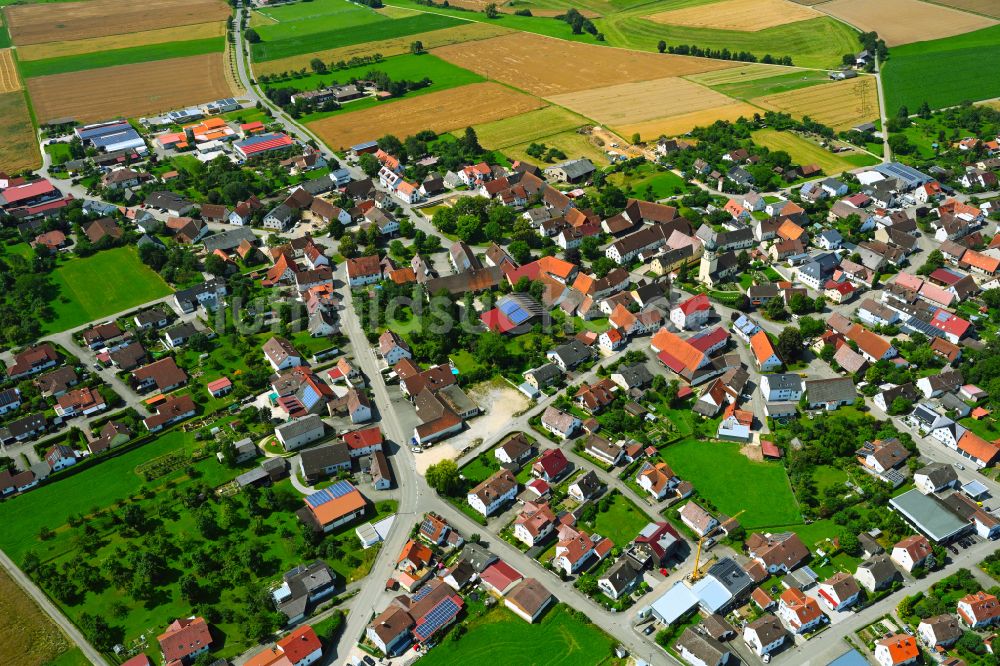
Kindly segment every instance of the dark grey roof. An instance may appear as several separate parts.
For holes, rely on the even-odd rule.
[[[600,491],[603,485],[595,472],[591,470],[584,474],[574,481],[572,485],[578,486],[584,498],[589,499],[597,495]]]
[[[940,462],[934,462],[914,472],[914,475],[926,475],[933,485],[937,488],[956,482],[958,479],[956,471],[952,465]]]
[[[574,339],[566,343],[558,346],[548,352],[559,357],[567,367],[573,367],[586,360],[591,357],[591,350],[580,341]]]
[[[322,473],[326,468],[350,462],[350,455],[348,445],[342,441],[303,450],[300,455],[301,463],[305,476],[310,477]]]
[[[753,585],[753,580],[746,571],[733,560],[727,557],[720,560],[710,567],[707,574],[721,583],[734,597],[739,597],[750,589]]]
[[[466,543],[462,552],[462,557],[471,563],[477,573],[482,573],[487,567],[498,559],[497,556],[485,548],[475,543]]]
[[[729,655],[729,650],[716,640],[689,627],[685,629],[676,644],[677,649],[686,651],[705,664],[719,664],[725,655]]]
[[[601,576],[601,580],[607,581],[616,592],[620,593],[626,589],[640,576],[640,572],[629,558],[623,557],[614,564]]]
[[[218,249],[228,251],[236,248],[245,240],[252,244],[256,245],[258,241],[257,237],[250,228],[244,226],[229,230],[209,236],[204,239],[203,243],[207,252],[211,253]]]
[[[577,159],[558,164],[550,168],[558,168],[564,171],[568,178],[575,179],[592,173],[596,170],[594,165],[589,159]]]
[[[653,376],[646,365],[642,362],[627,366],[620,366],[616,372],[622,376],[628,388],[641,387],[646,385],[652,382]]]
[[[809,403],[827,403],[853,400],[856,396],[856,391],[853,379],[846,378],[837,378],[805,381]]]
[[[547,383],[556,379],[562,376],[562,372],[558,366],[553,363],[546,363],[525,373],[526,374],[532,374],[541,383]]]
[[[778,373],[774,374],[763,375],[767,378],[769,386],[772,390],[789,390],[793,389],[798,390],[802,390],[802,380],[797,374],[791,373]]]

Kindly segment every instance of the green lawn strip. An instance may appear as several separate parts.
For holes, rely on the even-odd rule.
[[[307,53],[374,41],[395,38],[454,26],[461,22],[457,19],[437,14],[423,13],[411,17],[377,22],[367,25],[363,28],[349,28],[332,29],[312,34],[256,43],[251,46],[253,61],[268,61]]]
[[[848,478],[847,473],[840,469],[829,465],[817,465],[813,471],[813,479],[816,485],[817,490],[821,495],[827,488],[834,487],[839,487],[844,488],[844,483]]]
[[[135,247],[122,247],[98,252],[86,258],[72,258],[61,262],[51,274],[52,281],[59,289],[60,296],[52,305],[56,315],[54,319],[43,323],[45,333],[62,331],[99,318],[170,294],[171,290],[161,277],[141,262]]]
[[[893,47],[891,57],[883,67],[882,76],[888,116],[893,117],[901,106],[907,106],[912,114],[925,100],[933,109],[957,105],[966,100],[987,99],[1000,96],[1000,77],[997,77],[995,64],[1000,58],[1000,24],[989,28],[947,38]]]
[[[275,87],[292,88],[299,90],[312,90],[338,83],[346,83],[350,80],[364,78],[369,72],[376,71],[385,72],[392,80],[405,80],[418,81],[426,77],[432,80],[434,89],[449,88],[484,81],[484,78],[470,71],[454,65],[431,54],[414,55],[406,54],[386,58],[380,62],[334,71],[324,74],[311,74],[304,77],[266,84],[265,88]],[[344,107],[354,110],[358,108],[354,103],[347,103]]]
[[[220,36],[197,40],[147,45],[53,58],[19,62],[19,68],[23,78],[30,78],[84,70],[139,63],[222,52],[225,47],[225,37]]]
[[[709,498],[722,511],[730,515],[745,509],[739,520],[748,529],[778,525],[801,524],[802,519],[785,471],[781,464],[753,462],[740,453],[740,444],[702,441],[695,439],[686,439],[661,450],[661,456],[680,477],[691,482],[700,495]]]
[[[728,96],[745,100],[799,89],[819,84],[831,82],[826,72],[805,70],[785,73],[770,77],[709,86],[713,89]]]
[[[445,639],[420,660],[427,666],[474,663],[479,659],[486,659],[495,663],[512,664],[545,664],[549,666],[576,666],[580,664],[596,665],[610,663],[613,658],[612,651],[617,642],[594,625],[581,619],[578,613],[561,604],[548,610],[540,622],[529,624],[504,607],[496,607],[466,620],[467,631],[459,640]]]
[[[977,435],[989,441],[993,441],[1000,438],[1000,432],[994,427],[994,423],[992,417],[987,417],[981,420],[977,420],[970,417],[967,417],[959,421],[960,424]]]
[[[52,162],[55,165],[60,165],[72,159],[71,151],[68,143],[58,142],[54,143],[50,143],[45,145],[44,149],[46,153],[51,156]]]
[[[392,20],[369,8],[340,0],[326,0],[317,2],[303,2],[262,10],[263,14],[279,22],[255,27],[262,40],[271,41],[301,37],[306,35],[343,28],[365,26],[378,22]]]

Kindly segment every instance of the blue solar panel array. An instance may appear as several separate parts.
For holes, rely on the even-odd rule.
[[[306,502],[313,508],[329,502],[348,494],[354,490],[353,485],[346,481],[339,481],[328,488],[321,490],[306,497]]]
[[[429,612],[415,629],[414,634],[421,640],[425,640],[431,636],[439,629],[444,626],[456,616],[459,610],[458,605],[450,598],[445,599]]]
[[[421,588],[412,596],[411,601],[414,602],[418,601],[427,596],[435,587],[430,585],[426,585]]]
[[[520,325],[529,319],[532,315],[525,310],[519,303],[513,300],[508,300],[498,303],[498,309],[505,315],[516,325]]]

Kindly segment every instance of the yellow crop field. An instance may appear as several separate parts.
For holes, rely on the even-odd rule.
[[[34,169],[39,167],[41,162],[37,140],[23,91],[0,94],[0,116],[3,120],[0,124],[0,171],[14,173],[26,169]]]
[[[644,141],[653,140],[661,136],[672,137],[681,135],[696,127],[710,125],[718,120],[733,121],[742,116],[749,118],[755,113],[762,113],[761,109],[750,104],[742,102],[735,102],[724,106],[640,122],[616,128],[620,134],[627,137],[637,132]]]
[[[876,119],[879,115],[879,106],[875,79],[867,75],[855,79],[804,88],[788,92],[752,99],[752,103],[766,109],[788,113],[799,118],[807,116],[836,130],[844,130],[860,123]]]
[[[185,26],[173,27],[134,33],[67,41],[51,42],[25,45],[18,48],[18,56],[21,61],[27,61],[61,57],[148,45],[212,38],[226,35],[226,27],[224,22],[216,21]]]
[[[4,93],[16,91],[21,89],[20,81],[15,63],[13,59],[12,51],[10,48],[0,49],[0,93]]]
[[[531,143],[543,144],[548,148],[555,148],[563,152],[569,159],[586,158],[599,165],[608,163],[608,158],[602,146],[598,145],[597,139],[589,134],[585,134],[574,130],[570,130],[556,134],[539,138],[519,144],[503,148],[502,152],[513,160],[521,160],[536,163],[537,159],[530,156],[525,152]]]
[[[753,32],[794,22],[817,18],[820,14],[811,8],[785,0],[724,0],[720,1],[656,13],[645,17],[655,22],[675,26],[705,29]]]
[[[636,123],[666,116],[678,115],[723,106],[734,102],[731,98],[700,85],[678,77],[669,77],[661,79],[615,85],[548,97],[549,101],[572,110],[599,123],[614,127]]]
[[[375,41],[269,61],[252,63],[256,75],[273,74],[307,68],[313,58],[318,58],[326,62],[348,61],[354,57],[370,56],[379,53],[386,57],[410,52],[410,44],[414,41],[421,41],[426,49],[432,49],[448,45],[487,39],[512,33],[510,29],[498,25],[476,22],[472,22],[461,25],[397,38]]]
[[[487,122],[528,112],[546,105],[543,101],[495,83],[477,83],[387,103],[358,111],[339,114],[309,123],[308,127],[329,146],[336,149],[379,138],[390,132],[402,138],[427,129],[441,133],[470,126],[478,122]]]
[[[997,24],[995,20],[943,6],[915,0],[879,0],[875,2],[868,0],[833,0],[817,7],[822,11],[864,31],[875,31],[891,46],[952,36],[988,27]]]
[[[460,44],[434,49],[434,54],[456,65],[472,70],[479,74],[543,97],[629,82],[659,79],[733,67],[738,63],[728,61],[650,53],[567,41],[524,32],[478,42]]]

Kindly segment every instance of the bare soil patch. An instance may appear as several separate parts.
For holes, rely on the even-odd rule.
[[[12,39],[18,45],[92,38],[225,20],[230,13],[230,7],[221,0],[107,0],[89,0],[85,2],[68,2],[14,5],[5,8],[7,25]]]
[[[784,93],[757,98],[749,100],[754,104],[770,110],[782,111],[800,118],[807,115],[814,120],[838,130],[847,129],[862,122],[874,120],[879,116],[879,108],[876,84],[872,77],[864,76],[856,79],[809,87]]]
[[[436,55],[455,64],[537,95],[548,96],[632,82],[678,76],[734,67],[736,62],[649,53],[566,41],[524,32],[473,43],[452,45],[433,50]]]
[[[877,31],[889,46],[925,41],[962,34],[995,25],[995,20],[943,6],[914,0],[880,0],[876,3],[869,0],[832,0],[816,8],[864,31]]]
[[[388,103],[359,111],[340,114],[310,123],[309,127],[329,146],[335,149],[378,138],[391,131],[397,136],[404,137],[426,129],[442,132],[512,116],[542,107],[545,102],[495,83],[478,83]]]
[[[696,28],[753,32],[799,21],[808,20],[820,16],[818,12],[806,6],[785,0],[724,0],[716,2],[656,13],[646,17],[655,22],[669,25]]]
[[[733,99],[705,87],[678,77],[670,77],[661,79],[622,84],[549,97],[551,102],[570,109],[584,116],[613,127],[640,122],[669,115],[676,115],[728,105]]]
[[[225,64],[221,55],[216,53],[39,77],[30,79],[28,86],[39,122],[62,117],[71,117],[81,122],[92,122],[117,117],[137,117],[175,109],[187,105],[205,102],[232,95],[224,71]]]

